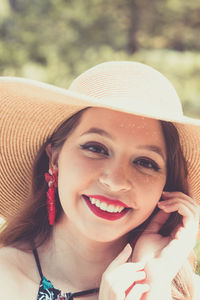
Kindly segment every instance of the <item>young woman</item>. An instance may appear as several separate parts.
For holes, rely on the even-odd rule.
[[[0,83],[1,114],[0,119],[1,138],[0,177],[0,198],[1,214],[7,222],[0,234],[0,287],[2,299],[47,299],[152,300],[199,299],[200,291],[194,271],[195,259],[192,251],[197,237],[199,221],[200,181],[200,121],[183,116],[180,101],[173,87],[165,77],[151,67],[135,62],[111,62],[98,65],[79,76],[72,84],[69,90],[65,90],[29,80],[14,78],[1,78]]]

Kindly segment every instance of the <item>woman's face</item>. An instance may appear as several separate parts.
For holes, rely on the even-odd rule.
[[[58,188],[60,201],[64,211],[62,218],[67,224],[74,227],[79,233],[84,235],[93,240],[104,241],[110,241],[118,239],[143,222],[149,217],[155,208],[161,196],[166,180],[166,148],[161,126],[159,121],[101,108],[90,108],[83,114],[80,122],[64,144],[60,152],[58,159]]]

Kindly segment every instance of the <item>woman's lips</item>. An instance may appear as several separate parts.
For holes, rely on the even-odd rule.
[[[85,201],[87,205],[94,214],[99,217],[105,219],[112,221],[122,218],[129,210],[130,208],[126,207],[128,206],[122,202],[118,200],[114,200],[98,195],[89,195],[91,196],[82,195],[82,196]]]

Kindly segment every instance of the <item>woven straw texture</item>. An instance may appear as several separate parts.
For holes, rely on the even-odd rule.
[[[83,107],[79,106],[67,105],[63,106],[62,101],[55,103],[51,103],[51,93],[46,91],[39,87],[35,88],[19,83],[3,83],[0,86],[0,97],[1,104],[0,127],[0,189],[1,193],[0,198],[0,215],[6,217],[15,214],[29,195],[31,185],[32,167],[36,154],[42,145],[53,132],[57,126],[65,120],[69,116]],[[60,94],[60,100],[62,98]]]
[[[92,106],[99,106],[173,122],[178,129],[184,155],[188,164],[189,174],[189,182],[192,195],[200,204],[200,121],[184,117],[182,113],[180,102],[175,90],[165,77],[153,69],[138,63],[114,63],[101,64],[84,73],[73,82],[69,90],[60,89],[52,86],[29,80],[13,78],[1,78],[0,83],[0,202],[0,215],[6,217],[14,215],[28,198],[31,188],[32,166],[36,155],[41,146],[62,122],[74,113],[85,107]]]

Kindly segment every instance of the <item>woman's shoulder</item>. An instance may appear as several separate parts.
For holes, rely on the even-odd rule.
[[[18,267],[17,259],[18,255],[18,253],[17,249],[9,247],[5,247],[0,249],[0,289],[1,297],[4,299],[9,299],[9,297],[14,299],[14,295],[19,295],[19,285],[22,275],[19,268]]]
[[[6,269],[8,271],[12,273],[11,270],[13,271],[17,270],[17,266],[18,264],[17,260],[20,252],[19,251],[18,249],[10,247],[4,247],[0,248],[0,276],[2,272],[2,270]]]
[[[33,261],[30,253],[25,252],[11,247],[5,247],[0,249],[0,292],[2,299],[6,300],[9,299],[28,299],[23,296],[25,296],[27,287],[33,290],[35,290],[38,286],[36,282],[34,282],[34,278],[32,268],[33,270]],[[30,270],[30,278],[28,275],[28,270]],[[30,293],[30,298],[27,294],[29,300],[32,298]]]
[[[7,266],[13,267],[13,269],[17,268],[17,267],[22,259],[25,259],[26,261],[27,253],[14,247],[1,247],[0,250],[0,263],[2,267]]]

